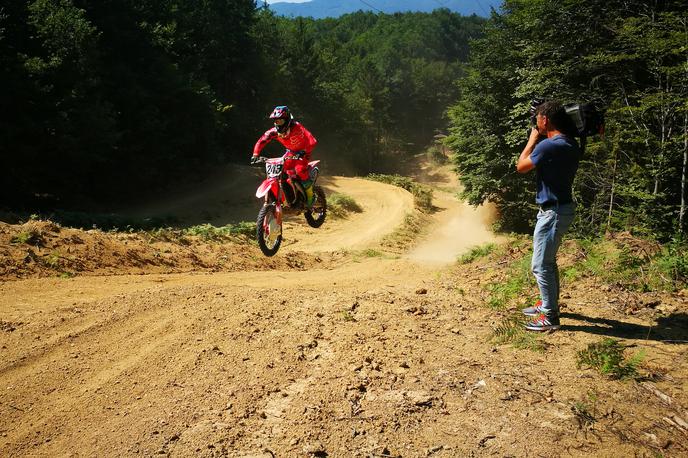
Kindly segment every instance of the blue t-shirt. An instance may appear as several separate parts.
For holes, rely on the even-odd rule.
[[[536,203],[540,205],[553,203],[566,204],[572,202],[572,186],[581,156],[581,151],[575,139],[564,135],[558,135],[541,141],[536,146],[530,156],[531,160],[536,167],[537,177],[537,186]]]

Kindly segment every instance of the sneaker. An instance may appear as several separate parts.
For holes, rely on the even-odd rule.
[[[526,324],[525,329],[532,331],[552,331],[556,330],[560,328],[560,324],[559,317],[548,317],[544,314],[540,314],[537,318],[530,322]]]
[[[522,313],[527,316],[533,316],[535,317],[540,315],[543,313],[541,308],[542,304],[542,300],[538,300],[533,306],[522,309]]]

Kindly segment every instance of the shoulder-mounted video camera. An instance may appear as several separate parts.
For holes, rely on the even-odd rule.
[[[593,103],[570,103],[563,106],[568,116],[572,123],[571,127],[576,129],[571,133],[578,137],[584,138],[604,133],[604,114]],[[536,113],[538,106],[547,101],[543,98],[537,97],[531,101],[531,105],[529,109],[531,124],[536,126]]]

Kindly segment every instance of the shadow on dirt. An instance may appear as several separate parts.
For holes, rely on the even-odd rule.
[[[595,318],[575,313],[569,313],[563,312],[560,317],[583,322],[579,325],[562,325],[561,329],[627,339],[638,339],[658,341],[669,343],[688,343],[688,313],[675,313],[658,319],[654,325],[647,326],[604,318]]]

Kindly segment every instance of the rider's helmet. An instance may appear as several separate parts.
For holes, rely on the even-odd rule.
[[[278,133],[283,134],[287,132],[291,125],[293,121],[293,117],[290,112],[289,108],[286,106],[276,106],[273,111],[269,117],[273,122],[276,129]]]

